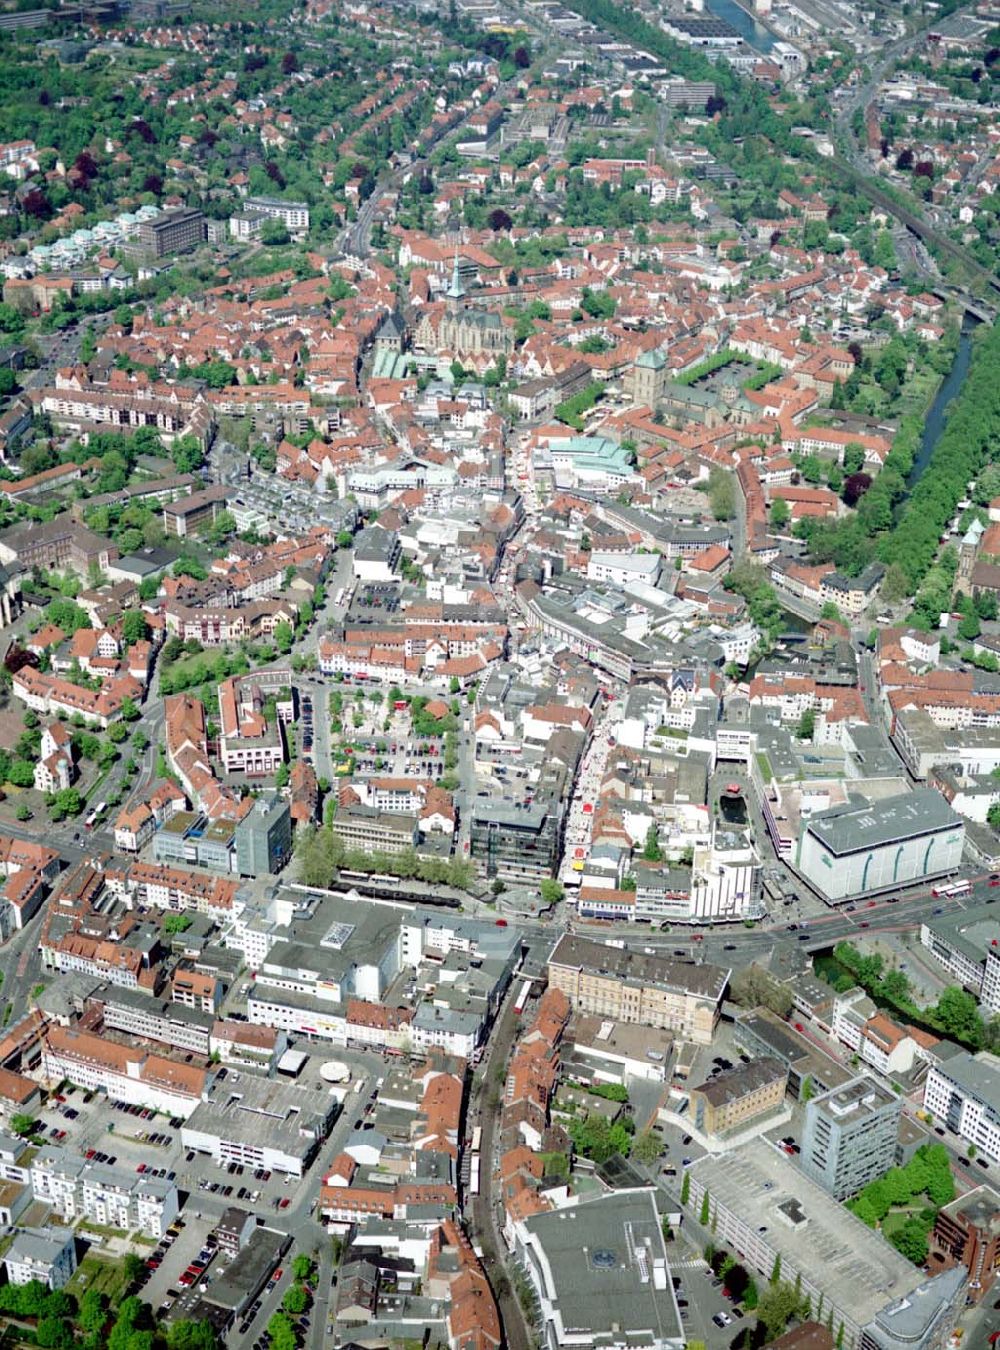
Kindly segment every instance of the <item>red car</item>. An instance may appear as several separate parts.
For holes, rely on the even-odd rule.
[[[286,1197],[281,1199],[279,1206],[279,1209],[284,1210],[290,1206],[290,1199]]]

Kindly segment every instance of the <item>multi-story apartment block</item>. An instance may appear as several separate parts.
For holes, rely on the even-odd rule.
[[[268,197],[251,197],[246,200],[245,207],[247,213],[256,213],[272,219],[277,219],[282,221],[289,233],[301,235],[309,231],[310,225],[310,211],[307,203]]]
[[[164,528],[168,534],[181,538],[197,534],[208,528],[225,508],[229,494],[226,488],[216,486],[208,488],[164,505],[162,515]]]
[[[213,1016],[217,1013],[222,997],[222,990],[219,980],[209,974],[188,968],[181,964],[174,971],[171,986],[171,998],[173,1002]]]
[[[709,1044],[720,1013],[721,1002],[729,979],[729,971],[709,964],[691,965],[658,956],[643,955],[568,934],[559,939],[548,961],[549,984],[564,991],[575,1009],[616,1020],[661,1028],[699,1044]]]
[[[129,903],[182,911],[192,910],[215,918],[228,917],[234,908],[239,882],[187,869],[137,862],[124,873],[108,876],[108,885]]]
[[[984,1052],[974,1055],[962,1050],[958,1051],[931,1066],[924,1089],[924,1107],[969,1145],[973,1146],[988,1159],[994,1162],[1000,1161],[1000,1057]]]
[[[894,1165],[901,1107],[898,1096],[875,1080],[865,1076],[813,1098],[807,1104],[800,1159],[803,1170],[838,1200],[846,1199],[886,1173]]]
[[[48,1204],[69,1223],[82,1218],[102,1226],[140,1232],[150,1238],[161,1238],[180,1210],[175,1184],[165,1179],[146,1177],[123,1168],[91,1163],[64,1150],[44,1149],[34,1158],[31,1165],[30,1178],[34,1198]]]
[[[53,1290],[63,1288],[72,1277],[76,1269],[76,1240],[72,1231],[30,1228],[17,1231],[3,1258],[3,1262],[9,1283],[22,1286],[36,1280]]]

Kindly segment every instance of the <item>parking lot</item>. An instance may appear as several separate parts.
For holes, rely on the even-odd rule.
[[[686,1337],[690,1341],[701,1340],[711,1347],[727,1343],[744,1317],[723,1292],[723,1282],[714,1275],[704,1259],[704,1245],[697,1225],[690,1226],[685,1218],[668,1247],[668,1257],[680,1314]],[[695,1139],[679,1126],[661,1119],[655,1129],[663,1144],[663,1154],[652,1170],[663,1193],[661,1210],[680,1210],[679,1198],[685,1169],[705,1152]],[[724,1331],[728,1332],[724,1343],[722,1336]]]
[[[147,1267],[149,1271],[144,1287],[139,1291],[140,1297],[158,1311],[165,1304],[173,1303],[175,1298],[168,1297],[171,1291],[184,1291],[181,1279],[188,1267],[201,1251],[206,1249],[216,1219],[197,1218],[184,1212],[176,1237],[168,1233],[167,1241],[158,1244],[148,1258]],[[202,1281],[217,1278],[226,1262],[217,1256],[207,1267],[200,1281],[189,1281],[189,1291],[193,1298],[197,1296],[197,1287]],[[149,1263],[160,1262],[154,1269],[149,1269]]]
[[[381,774],[394,777],[441,778],[444,774],[444,736],[415,737],[411,728],[409,712],[404,709],[386,708],[379,690],[376,701],[361,691],[339,686],[330,694],[330,715],[343,723],[338,746],[336,733],[331,734],[330,756],[333,764],[349,764],[356,774]],[[310,732],[315,729],[315,720],[324,711],[314,705],[310,710]]]
[[[350,612],[352,617],[361,622],[373,621],[395,613],[400,608],[400,588],[397,584],[360,583],[356,589]]]

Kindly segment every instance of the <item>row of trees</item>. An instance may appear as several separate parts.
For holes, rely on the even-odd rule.
[[[107,1295],[95,1289],[88,1289],[78,1297],[64,1289],[51,1290],[41,1281],[31,1281],[24,1285],[7,1284],[0,1288],[0,1312],[11,1318],[34,1323],[34,1343],[45,1350],[68,1350],[79,1345],[85,1350],[153,1350],[154,1345],[166,1343],[167,1350],[218,1350],[218,1340],[209,1323],[181,1320],[171,1325],[164,1336],[158,1334],[150,1307],[134,1296],[126,1297],[113,1307]],[[145,1268],[141,1258],[129,1255],[122,1261],[126,1281],[133,1283],[137,1273]]]
[[[337,881],[340,869],[373,874],[383,874],[466,890],[472,885],[473,865],[459,858],[439,859],[418,857],[413,849],[399,854],[371,853],[346,848],[343,842],[329,826],[304,831],[300,836],[296,851],[299,879],[305,885],[329,890]]]
[[[841,942],[834,949],[835,960],[848,973],[833,981],[835,987],[846,988],[856,983],[866,990],[876,1002],[889,1006],[913,1022],[924,1025],[974,1051],[1000,1046],[1000,1019],[996,1018],[987,1023],[983,1020],[976,1000],[972,994],[958,986],[951,986],[943,990],[935,1004],[927,1008],[917,1007],[909,978],[902,970],[886,968],[883,958],[879,954],[863,955],[851,943]]]
[[[925,419],[920,411],[903,416],[882,469],[858,503],[856,511],[845,520],[806,522],[801,529],[815,561],[830,561],[849,574],[856,575],[877,556],[896,576],[896,588],[915,596],[916,621],[925,626],[933,625],[950,602],[955,567],[946,560],[938,560],[940,540],[970,482],[993,468],[1000,431],[1000,390],[994,374],[1000,359],[1000,331],[991,327],[976,334],[970,369],[960,394],[950,406],[947,423],[936,444],[929,465],[908,497],[906,484],[919,452]],[[899,377],[898,364],[905,350],[891,351],[891,343],[880,359],[880,376],[887,381]]]

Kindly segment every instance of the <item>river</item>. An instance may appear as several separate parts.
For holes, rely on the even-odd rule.
[[[959,341],[951,368],[942,383],[927,415],[918,453],[907,479],[907,490],[911,492],[927,467],[934,449],[947,421],[947,406],[958,394],[968,373],[972,352],[972,333],[978,322],[967,314],[962,325]]]
[[[761,24],[734,0],[705,0],[705,8],[716,17],[728,23],[754,49],[765,54],[772,51],[777,40],[773,33]]]
[[[967,313],[964,319],[952,365],[940,386],[927,415],[919,450],[907,480],[907,494],[912,491],[926,469],[938,440],[947,422],[947,407],[959,393],[969,372],[972,352],[972,334],[979,322]],[[786,608],[787,628],[789,632],[809,631],[813,626]],[[783,597],[778,592],[779,603]]]

